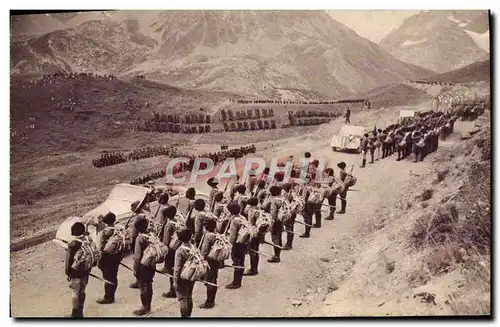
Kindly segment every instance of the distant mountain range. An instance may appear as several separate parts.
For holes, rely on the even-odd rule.
[[[440,73],[463,67],[479,60],[486,60],[489,50],[489,13],[485,11],[424,11],[405,20],[401,26],[390,33],[380,42],[381,46],[400,60],[420,66]]]
[[[144,74],[147,78],[159,80],[182,87],[218,90],[259,95],[288,93],[292,90],[314,91],[326,98],[336,98],[351,95],[390,83],[408,79],[424,78],[435,74],[435,72],[398,60],[378,45],[363,38],[322,11],[119,11],[115,12],[92,12],[29,16],[25,16],[12,22],[11,73],[71,71],[89,71],[126,76]]]

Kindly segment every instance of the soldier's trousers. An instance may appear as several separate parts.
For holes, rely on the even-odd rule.
[[[173,270],[175,258],[175,251],[174,251],[171,249],[170,248],[165,258],[164,265],[165,268],[167,273],[171,275],[173,275]],[[170,282],[170,291],[175,291],[174,288],[174,279],[171,277],[169,278]]]
[[[261,234],[263,235],[259,235],[256,237],[252,237],[249,242],[249,249],[252,249],[253,251],[249,251],[248,250],[250,261],[250,270],[253,272],[258,272],[259,257],[258,253],[252,252],[255,251],[259,252],[260,245],[265,235]]]
[[[186,280],[179,278],[177,281],[176,293],[180,308],[181,317],[190,317],[192,312],[193,306],[193,302],[192,295],[194,287],[195,282],[193,281]]]
[[[231,255],[234,267],[235,266],[244,266],[245,256],[247,248],[247,244],[237,243],[235,243],[232,248],[232,252]],[[243,268],[234,268],[233,279],[233,284],[236,285],[241,286],[244,270]]]
[[[282,221],[275,219],[272,225],[271,232],[271,238],[273,243],[277,245],[282,246],[283,221],[282,223]],[[277,247],[274,247],[274,255],[276,258],[280,258],[281,249]]]
[[[143,308],[149,310],[151,309],[151,305],[153,294],[153,287],[152,287],[154,275],[155,275],[155,270],[151,267],[140,264],[136,273],[136,275],[140,292],[141,303]]]
[[[72,299],[72,309],[77,311],[81,317],[83,314],[83,310],[86,297],[85,291],[88,284],[89,275],[85,275],[79,278],[71,278],[69,284],[69,288],[73,290]]]
[[[407,142],[406,146],[406,150],[404,158],[405,158],[411,155],[412,151],[412,142]]]
[[[373,148],[369,150],[370,152],[370,160],[373,164],[374,160],[375,148]]]
[[[216,261],[209,259],[207,259],[210,268],[207,273],[205,280],[210,283],[217,284],[220,263]],[[217,291],[217,287],[209,285],[206,286],[207,290],[207,297],[206,302],[209,303],[214,303]]]
[[[332,192],[327,199],[328,200],[329,210],[329,215],[328,219],[333,219],[336,208],[336,204],[337,194]]]
[[[322,207],[322,203],[320,203],[314,205],[314,209],[315,225],[319,227],[321,227],[322,221],[322,213],[321,211]]]
[[[304,218],[304,222],[309,225],[312,225],[312,218],[314,211],[314,204],[309,202],[307,202],[305,206]],[[305,233],[306,235],[310,235],[310,233],[311,227],[307,226],[305,226]]]
[[[103,254],[98,264],[98,268],[102,271],[103,278],[108,281],[115,285],[111,285],[107,283],[104,283],[104,299],[109,300],[114,300],[116,291],[118,285],[118,281],[117,276],[120,263],[122,259],[122,255],[120,254],[111,255],[107,254]]]
[[[341,212],[345,212],[347,203],[346,197],[347,195],[347,187],[346,187],[343,192],[342,191],[339,195],[341,203]]]
[[[286,231],[291,231],[289,232],[285,232],[286,236],[286,245],[290,247],[292,247],[293,240],[294,238],[294,234],[290,232],[292,232],[294,231],[294,227],[296,216],[296,214],[293,214],[290,220],[287,221],[283,223],[284,229]]]

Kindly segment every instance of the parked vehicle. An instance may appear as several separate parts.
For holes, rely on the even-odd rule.
[[[333,151],[354,151],[359,152],[361,141],[363,137],[366,132],[366,128],[361,126],[347,125],[343,125],[338,135],[334,135],[331,142],[331,146]]]

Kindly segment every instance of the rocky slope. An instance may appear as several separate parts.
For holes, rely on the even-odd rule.
[[[363,38],[322,11],[190,11],[136,12],[125,11],[106,14],[84,13],[68,19],[65,23],[69,28],[26,40],[13,41],[11,53],[11,72],[52,71],[93,71],[128,76],[144,74],[149,78],[158,79],[184,87],[234,91],[252,94],[266,94],[288,89],[313,90],[331,98],[349,95],[405,79],[419,78],[431,75],[429,71],[397,60],[377,45]]]
[[[401,60],[410,63],[433,70],[440,73],[459,68],[480,60],[484,60],[484,57],[489,50],[489,16],[487,11],[425,11],[406,19],[400,27],[387,35],[380,43],[383,48]]]

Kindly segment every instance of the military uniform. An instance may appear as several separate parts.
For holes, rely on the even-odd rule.
[[[110,238],[114,233],[115,229],[114,224],[106,227],[101,231],[100,236],[100,240],[99,249],[102,254],[102,256],[98,263],[98,267],[102,272],[103,278],[114,284],[112,285],[104,282],[104,298],[98,303],[113,303],[115,300],[115,295],[118,284],[118,280],[117,276],[119,268],[120,263],[123,257],[123,253],[109,254],[104,252],[104,249],[107,243]]]
[[[247,250],[247,243],[238,243],[237,240],[240,227],[241,229],[242,221],[243,217],[239,215],[232,217],[230,222],[229,235],[229,242],[233,245],[232,250],[231,256],[234,266],[244,266],[245,254]],[[226,288],[237,288],[241,287],[242,280],[244,271],[242,268],[234,268],[233,280],[231,284]]]
[[[182,269],[184,265],[190,256],[190,250],[192,245],[188,243],[182,243],[179,247],[175,253],[174,263],[174,269],[175,287],[176,293],[180,308],[181,317],[190,317],[192,312],[193,305],[192,295],[195,281],[181,279],[180,276]]]
[[[72,317],[83,317],[83,310],[86,297],[85,291],[88,284],[88,282],[90,271],[77,271],[72,268],[71,267],[74,261],[74,257],[77,252],[81,247],[81,242],[74,240],[68,244],[68,249],[65,264],[65,272],[69,279],[69,288],[73,290],[72,301]],[[82,240],[83,240],[83,236],[81,236],[76,238]]]
[[[221,263],[214,260],[208,258],[208,254],[209,254],[216,240],[216,233],[208,231],[204,235],[201,244],[201,252],[202,256],[206,259],[209,265],[209,269],[206,276],[205,280],[210,283],[217,284],[218,275]],[[205,304],[201,307],[206,308],[213,307],[217,291],[217,287],[209,285],[206,285],[207,289],[207,296]]]
[[[270,203],[269,212],[273,220],[273,223],[271,229],[271,238],[273,243],[281,247],[282,245],[282,241],[283,223],[278,217],[278,213],[282,205],[282,200],[277,196],[270,198]],[[274,249],[274,257],[268,260],[268,262],[280,262],[280,257],[281,249],[275,246]]]
[[[165,258],[164,264],[165,270],[168,274],[173,275],[175,254],[181,243],[175,236],[176,230],[176,224],[174,220],[168,220],[164,227],[162,235],[162,242],[170,248]],[[170,281],[170,290],[166,293],[162,294],[163,297],[171,298],[175,298],[174,279],[169,277]]]
[[[261,244],[264,240],[264,234],[257,234],[250,238],[248,248],[254,251],[248,251],[249,256],[250,260],[250,269],[244,272],[244,275],[252,276],[258,274],[259,256],[258,252]],[[255,227],[258,215],[257,208],[255,207],[250,207],[247,213],[248,221],[250,222],[251,226]]]
[[[135,245],[134,253],[133,257],[134,261],[134,271],[137,279],[140,292],[140,295],[142,306],[141,310],[145,313],[151,311],[151,303],[153,295],[153,288],[152,286],[155,273],[155,267],[150,266],[146,266],[140,263],[143,256],[144,252],[147,247],[149,243],[146,235],[142,233],[139,233]]]

